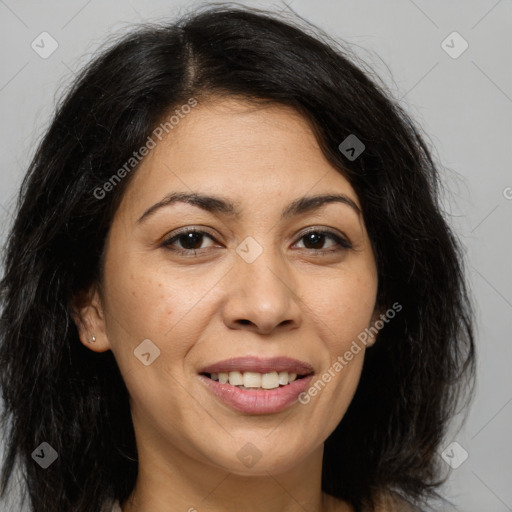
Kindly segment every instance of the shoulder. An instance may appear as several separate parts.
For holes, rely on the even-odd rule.
[[[114,501],[116,502],[112,505],[106,505],[104,509],[103,508],[104,512],[122,512],[122,510],[119,501]]]
[[[375,512],[422,512],[421,509],[416,506],[395,492],[389,491],[388,492],[381,494],[376,504]]]
[[[391,491],[387,491],[380,494],[377,498],[373,512],[425,512],[395,492]],[[325,495],[324,500],[325,509],[331,512],[355,512],[354,508],[346,502],[328,495]]]

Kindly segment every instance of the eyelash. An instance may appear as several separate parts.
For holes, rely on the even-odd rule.
[[[347,250],[352,249],[352,244],[346,239],[330,231],[315,229],[311,229],[301,235],[298,241],[313,233],[328,237],[335,241],[339,248],[336,248],[327,250],[323,249],[304,249],[316,255],[324,255],[329,254],[343,250]],[[162,243],[162,247],[175,253],[189,257],[193,257],[203,249],[183,249],[171,247],[173,246],[171,245],[181,237],[191,233],[195,233],[201,235],[205,235],[213,241],[216,241],[214,237],[207,232],[191,228],[188,228],[176,234]]]

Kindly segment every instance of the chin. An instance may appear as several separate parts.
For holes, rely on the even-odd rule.
[[[259,438],[252,436],[243,437],[228,443],[226,450],[222,454],[216,453],[208,456],[208,460],[214,461],[224,470],[240,476],[266,476],[270,473],[274,475],[290,471],[297,466],[315,450],[314,445],[308,450],[304,443],[298,443],[302,436],[293,435],[290,439],[295,439],[289,446],[285,446],[282,442],[268,439],[263,436]],[[244,439],[253,439],[248,442]]]

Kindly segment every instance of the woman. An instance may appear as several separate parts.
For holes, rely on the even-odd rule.
[[[172,24],[142,27],[120,40],[88,65],[61,103],[23,182],[14,224],[8,240],[2,284],[1,367],[6,447],[2,484],[4,496],[16,461],[25,475],[31,510],[153,512],[182,510],[351,511],[415,510],[433,496],[443,477],[438,454],[448,422],[472,380],[474,364],[473,327],[459,244],[441,213],[438,198],[438,174],[427,147],[410,118],[327,37],[252,8],[207,7]]]

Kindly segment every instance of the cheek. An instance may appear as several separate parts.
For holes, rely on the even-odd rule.
[[[358,337],[370,324],[375,305],[377,289],[377,279],[369,266],[369,270],[347,271],[335,279],[324,280],[324,288],[311,292],[308,304],[313,314],[317,332],[321,332],[327,352],[327,359],[321,373],[314,380],[301,400],[318,413],[311,415],[311,419],[323,434],[328,435],[337,425],[345,413],[355,393],[361,374],[365,351],[365,346],[359,342]]]
[[[105,287],[108,310],[110,316],[130,332],[130,338],[150,338],[161,339],[165,333],[171,329],[186,312],[188,304],[195,299],[178,275],[171,279],[162,268],[157,265],[150,265],[141,257],[125,257],[123,262],[119,256],[112,252],[105,272]]]
[[[140,362],[134,356],[134,350],[145,340],[149,339],[161,351],[152,368],[172,372],[177,375],[182,374],[186,356],[200,337],[211,315],[211,296],[205,296],[205,291],[212,289],[222,276],[221,270],[198,274],[183,270],[171,272],[161,260],[154,264],[149,264],[148,259],[140,256],[134,251],[135,257],[125,258],[122,264],[116,265],[116,260],[121,261],[115,254],[111,255],[110,264],[106,266],[105,279],[107,322],[107,334],[118,363],[124,373],[140,370]]]
[[[185,403],[188,397],[181,384],[185,379],[184,365],[187,354],[195,344],[204,327],[199,320],[204,314],[204,304],[200,301],[205,292],[202,287],[187,286],[183,278],[176,275],[171,277],[142,265],[129,265],[127,261],[122,267],[112,268],[105,281],[107,321],[107,333],[114,354],[130,396],[132,409],[137,414],[149,418],[156,424],[160,414],[179,430],[179,424],[182,419],[182,408],[175,405]],[[149,365],[144,364],[143,353],[149,353]],[[138,349],[144,345],[144,352]]]
[[[369,326],[375,306],[377,287],[377,282],[370,271],[366,273],[348,273],[336,279],[325,280],[321,288],[312,287],[306,295],[308,308],[313,312],[313,316],[317,321],[317,327],[322,331],[331,350],[344,351],[359,334]]]

